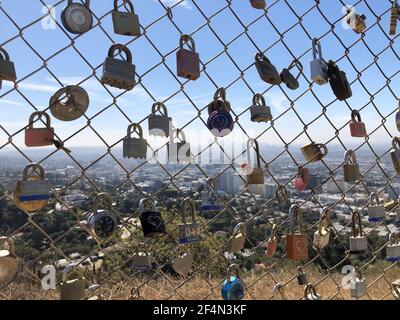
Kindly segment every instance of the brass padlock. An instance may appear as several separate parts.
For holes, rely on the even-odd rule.
[[[392,4],[390,22],[390,30],[389,34],[391,35],[395,35],[396,33],[397,26],[397,22],[400,16],[400,8],[398,4],[397,0],[392,0]]]
[[[305,286],[304,293],[304,299],[307,300],[321,300],[321,296],[318,294],[314,285],[310,283],[309,283]]]
[[[14,241],[10,238],[3,236],[0,239],[0,288],[3,288],[13,281],[18,272],[20,265],[20,260],[15,254]]]
[[[396,300],[400,300],[400,279],[399,279],[395,281],[391,284],[392,289],[392,293],[395,299]]]
[[[317,251],[321,250],[329,244],[330,234],[330,221],[329,216],[330,210],[327,206],[322,209],[320,220],[318,226],[318,230],[314,233],[313,244],[313,249]]]
[[[233,231],[232,236],[230,241],[229,250],[230,253],[235,253],[241,251],[244,247],[244,246],[246,239],[246,227],[245,223],[241,222],[235,226],[235,227]]]
[[[298,204],[294,204],[290,207],[289,216],[289,225],[290,233],[286,235],[286,239],[287,243],[286,246],[286,250],[287,258],[294,260],[308,260],[308,245],[307,236],[304,232],[303,226],[302,213],[301,209]],[[299,230],[296,233],[294,223],[294,219],[295,213],[298,217]]]
[[[307,285],[308,281],[307,275],[305,273],[302,267],[298,266],[297,269],[297,279],[298,285]]]
[[[220,205],[219,204],[219,199],[218,192],[217,192],[215,180],[212,178],[208,178],[206,182],[205,188],[202,192],[201,195],[201,206],[200,208],[202,212],[215,211],[220,211],[224,209],[224,206]]]
[[[182,224],[178,225],[179,233],[179,244],[185,244],[192,243],[201,241],[202,237],[200,229],[200,225],[196,221],[196,211],[195,204],[194,200],[189,198],[185,198],[183,202],[182,220]],[[190,208],[190,210],[192,221],[189,223],[186,222],[186,212],[188,205]]]
[[[186,34],[180,36],[180,49],[176,52],[177,64],[177,75],[183,78],[193,80],[197,80],[200,76],[200,62],[199,55],[195,49],[195,43],[192,37]],[[190,50],[184,49],[184,44],[190,42]]]
[[[139,253],[135,253],[132,258],[132,266],[134,270],[147,271],[152,269],[152,257],[151,253],[143,252],[137,252]]]
[[[127,131],[127,136],[123,140],[123,157],[125,158],[146,159],[147,153],[147,140],[143,138],[143,131],[140,125],[136,123],[133,123],[128,126]],[[132,137],[132,133],[136,133],[138,134],[139,138]]]
[[[103,65],[103,71],[101,79],[101,83],[105,84],[121,89],[130,90],[134,87],[136,83],[135,76],[135,72],[136,66],[132,62],[132,54],[130,50],[125,46],[120,44],[115,44],[110,47],[108,52],[108,56],[106,58]],[[121,60],[114,57],[115,53],[118,49],[119,52],[124,52],[126,56],[126,60]]]
[[[70,280],[69,279],[71,273],[74,269],[81,268],[76,263],[71,263],[64,268],[63,275],[63,281],[60,287],[60,300],[84,300],[86,297],[86,290],[88,283],[86,279],[81,275],[77,278]]]
[[[170,137],[169,136],[172,119],[171,117],[168,117],[168,112],[166,106],[161,102],[155,102],[152,107],[152,112],[150,116],[149,114],[148,121],[149,134],[152,136]],[[161,114],[156,114],[158,112]]]
[[[266,103],[264,97],[260,94],[255,94],[253,97],[253,105],[250,107],[251,119],[252,122],[265,122],[272,121],[272,115],[270,107],[266,105]]]
[[[317,84],[319,85],[323,85],[328,83],[328,69],[327,65],[322,56],[322,51],[320,41],[316,38],[312,39],[313,59],[310,64],[311,75],[311,79]]]
[[[328,154],[328,150],[325,144],[317,144],[314,142],[311,143],[301,147],[301,151],[305,159],[309,162],[315,162],[321,160]]]
[[[118,0],[114,0],[114,9],[112,13],[112,16],[114,31],[116,34],[128,36],[140,36],[141,34],[139,21],[139,17],[135,13],[134,6],[130,0],[123,0],[123,6],[128,5],[129,9],[127,12],[123,12],[119,11],[118,6]]]
[[[367,210],[368,210],[368,220],[371,222],[376,222],[383,221],[385,217],[385,212],[384,203],[380,201],[378,194],[374,192],[373,191],[370,195],[370,203]]]
[[[247,172],[247,184],[250,185],[263,185],[264,183],[264,172],[262,167],[261,166],[260,152],[258,142],[254,139],[250,138],[247,143],[247,152],[248,164],[246,168]],[[257,161],[257,166],[253,168],[251,159],[250,154],[250,149],[254,144],[255,148]]]
[[[89,104],[89,97],[87,92],[82,87],[75,85],[67,86],[58,90],[51,98],[49,104],[50,110],[53,116],[59,120],[64,121],[72,121],[77,119],[84,115],[88,108]]]
[[[389,238],[389,242],[386,248],[386,260],[392,262],[396,262],[400,261],[400,239],[397,232],[391,232]]]
[[[368,250],[368,243],[367,238],[363,230],[360,211],[356,210],[352,212],[352,235],[350,238],[350,253],[357,254],[361,254],[365,253],[366,250]],[[358,231],[357,228],[357,223],[358,225]]]
[[[90,0],[85,0],[85,4],[79,3],[75,3],[74,4],[72,0],[68,0],[68,4],[64,9],[61,14],[61,20],[64,27],[70,32],[74,34],[82,34],[88,31],[92,28],[93,22],[93,17],[90,8]]]
[[[302,66],[301,62],[296,59],[295,58],[288,68],[285,68],[281,71],[280,76],[282,81],[289,89],[294,90],[298,89],[299,85],[299,81],[298,80],[303,70],[303,66]],[[295,67],[296,66],[297,67],[299,71],[297,75],[295,77],[290,71],[291,69]]]
[[[348,150],[345,154],[345,158],[343,167],[344,175],[344,181],[350,183],[357,182],[357,181],[362,179],[359,168],[354,151],[352,150]]]
[[[172,267],[174,271],[184,277],[188,275],[192,268],[193,262],[194,259],[192,254],[190,253],[183,253],[174,258],[172,262]]]
[[[276,283],[278,284],[274,285],[272,292],[273,296],[273,300],[279,300],[277,297],[278,293],[280,296],[280,300],[288,300],[287,299],[285,294],[284,285],[281,283]]]
[[[190,162],[192,158],[191,157],[191,153],[190,144],[186,142],[186,138],[184,133],[182,129],[175,129],[170,136],[170,140],[167,145],[168,159],[169,163],[177,163]],[[175,137],[181,140],[178,142],[174,142]]]
[[[350,281],[350,285],[351,297],[358,298],[360,298],[367,294],[367,287],[366,280],[362,277],[361,272],[358,267],[357,269],[356,267],[354,276]]]
[[[394,168],[396,172],[396,174],[400,175],[400,148],[399,150],[400,142],[400,138],[396,137],[394,137],[392,141],[392,149],[390,153]]]
[[[277,236],[277,232],[278,226],[275,224],[274,223],[271,230],[271,234],[267,241],[265,249],[265,255],[269,257],[271,257],[275,255],[277,248],[278,240]]]
[[[7,52],[4,48],[0,47],[0,90],[1,88],[1,83],[3,80],[7,81],[11,81],[15,82],[17,79],[14,63],[10,60],[9,54]]]
[[[263,53],[258,53],[256,54],[255,55],[255,65],[261,79],[266,82],[273,85],[277,85],[281,84],[282,81],[279,73],[276,68],[270,61]]]

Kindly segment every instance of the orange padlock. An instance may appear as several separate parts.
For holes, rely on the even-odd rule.
[[[45,112],[35,112],[30,115],[29,121],[29,127],[25,129],[25,145],[29,147],[33,147],[53,145],[54,141],[54,129],[50,125],[50,116]],[[34,128],[33,125],[35,117],[38,117],[38,122],[43,115],[46,121],[46,127]]]
[[[308,260],[308,249],[307,236],[304,232],[303,228],[302,215],[301,208],[297,204],[293,204],[290,209],[289,214],[290,233],[286,235],[287,245],[286,250],[288,258],[294,260]],[[294,220],[294,215],[297,214],[298,218],[299,230],[295,233]]]

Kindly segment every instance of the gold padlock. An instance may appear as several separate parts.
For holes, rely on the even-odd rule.
[[[322,249],[328,245],[329,244],[330,232],[329,227],[330,223],[329,218],[329,211],[330,211],[328,207],[324,207],[322,211],[318,229],[314,234],[313,243],[313,249],[317,251]]]
[[[86,292],[87,282],[85,278],[81,275],[77,278],[70,280],[69,279],[72,270],[77,268],[77,263],[72,263],[67,265],[63,272],[63,282],[60,288],[60,300],[84,300],[86,297]]]
[[[229,251],[230,253],[234,253],[238,252],[242,250],[244,246],[246,238],[246,230],[245,223],[241,222],[235,226],[235,227],[232,234],[232,238],[231,238]]]
[[[311,143],[301,147],[301,151],[305,159],[309,162],[315,162],[321,160],[328,154],[328,150],[325,144],[317,144],[314,142]]]
[[[247,143],[247,150],[248,164],[246,168],[247,172],[247,184],[250,185],[263,185],[264,183],[264,174],[263,169],[261,166],[260,154],[258,142],[254,139],[249,139]],[[255,146],[257,162],[257,166],[253,168],[251,159],[250,154],[250,149],[253,144]]]

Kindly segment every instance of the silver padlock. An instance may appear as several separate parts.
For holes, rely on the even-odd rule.
[[[166,106],[161,102],[155,102],[152,107],[152,112],[148,118],[148,122],[149,134],[152,136],[169,137],[169,133],[172,120],[172,118],[168,116],[168,112]],[[158,112],[161,114],[156,114]]]
[[[132,258],[132,266],[134,270],[147,271],[152,269],[152,257],[150,253],[142,252],[137,252],[139,253],[135,253]]]
[[[87,92],[83,88],[79,86],[74,85],[72,86],[67,86],[57,91],[51,98],[49,104],[50,110],[53,116],[59,120],[64,121],[72,121],[77,119],[81,117],[87,111],[89,104],[89,97]]]
[[[14,280],[18,272],[20,264],[19,258],[15,255],[15,251],[14,242],[11,238],[9,238],[2,236],[0,239],[0,288],[3,288]]]
[[[391,262],[395,262],[400,261],[400,240],[397,232],[391,232],[389,238],[389,243],[386,248],[386,260]]]
[[[367,294],[367,286],[366,281],[362,276],[360,271],[357,267],[355,271],[355,275],[350,281],[350,285],[351,297],[358,298],[360,298]]]
[[[318,227],[318,230],[314,233],[313,244],[313,249],[317,251],[322,249],[328,245],[329,244],[330,234],[330,221],[329,216],[330,210],[327,206],[322,209],[320,220]]]
[[[321,45],[318,39],[314,38],[312,41],[313,57],[313,59],[310,64],[311,74],[311,79],[316,83],[319,85],[323,85],[328,83],[328,69],[327,65],[322,56],[322,52]]]
[[[189,198],[185,198],[183,202],[182,220],[182,224],[178,225],[179,233],[179,244],[185,244],[198,242],[202,240],[202,237],[200,229],[200,225],[196,221],[196,211],[195,204],[193,200]],[[188,205],[190,207],[190,211],[192,220],[190,223],[187,223],[185,218]]]
[[[201,194],[201,206],[200,208],[202,212],[215,211],[220,211],[224,209],[223,205],[219,205],[219,199],[218,192],[217,192],[215,180],[212,178],[208,178],[204,189]]]
[[[233,231],[232,236],[229,247],[229,252],[231,253],[235,253],[241,251],[244,247],[245,242],[246,238],[246,228],[245,223],[241,222],[240,221],[235,227]]]
[[[368,243],[367,238],[363,230],[360,211],[356,210],[352,212],[352,235],[350,238],[350,253],[357,254],[364,254],[368,249]],[[357,228],[357,223],[358,225],[358,231]]]
[[[305,286],[304,293],[304,299],[307,300],[321,300],[321,298],[320,294],[318,294],[314,285],[310,283],[309,283]]]
[[[136,66],[132,62],[132,54],[130,50],[125,46],[121,44],[115,44],[110,47],[108,54],[104,62],[103,71],[101,81],[102,84],[106,84],[120,89],[130,90],[134,87],[136,83],[135,76],[135,72]],[[126,56],[126,60],[121,60],[114,57],[115,53],[118,49],[119,52],[124,52]]]
[[[392,289],[392,293],[395,299],[396,300],[400,300],[400,279],[399,279],[395,281],[391,284]]]
[[[123,140],[123,157],[126,158],[145,159],[147,155],[147,140],[143,138],[143,131],[140,125],[136,123],[133,123],[128,126],[127,132],[127,136]],[[139,138],[132,137],[132,133],[137,133]]]
[[[385,217],[385,212],[384,203],[380,201],[378,194],[374,192],[373,191],[370,195],[370,203],[367,210],[368,210],[368,219],[370,222],[374,222],[383,221]]]
[[[270,61],[263,53],[258,53],[256,54],[255,55],[255,65],[261,79],[266,82],[273,85],[277,85],[281,84],[282,81],[279,73],[276,68]]]
[[[284,286],[282,283],[277,283],[273,288],[272,292],[273,296],[273,300],[280,300],[277,297],[279,293],[280,299],[281,300],[287,300],[285,293]]]
[[[396,174],[400,175],[400,148],[399,150],[400,142],[400,138],[396,137],[394,137],[392,141],[392,149],[390,153],[394,168],[396,172]]]
[[[272,121],[272,115],[270,107],[266,105],[266,103],[264,97],[260,94],[255,94],[253,97],[253,105],[250,107],[251,119],[252,122],[265,122]]]
[[[190,253],[183,253],[174,258],[172,262],[172,267],[174,271],[182,276],[186,277],[188,275],[192,268],[193,262],[194,259],[192,254]]]
[[[10,59],[9,55],[5,49],[1,47],[0,48],[0,90],[1,88],[1,83],[3,80],[7,81],[11,81],[15,82],[17,80],[15,68],[14,64]]]
[[[114,31],[116,34],[128,36],[140,36],[141,34],[140,30],[139,17],[135,13],[134,6],[130,0],[123,0],[123,5],[129,5],[129,11],[125,12],[119,11],[118,6],[118,0],[114,0],[114,9],[112,13],[112,16]]]
[[[79,277],[71,280],[69,279],[71,273],[74,269],[81,268],[74,263],[71,263],[64,268],[63,275],[63,281],[60,287],[60,300],[84,300],[86,297],[86,290],[88,283],[86,279],[80,274]],[[81,273],[81,270],[78,272]]]
[[[182,129],[175,129],[177,130],[173,130],[173,132],[170,136],[170,140],[167,145],[168,159],[169,163],[175,163],[190,162],[191,160],[191,155],[190,144],[186,142],[186,138],[184,133]],[[174,137],[179,138],[180,138],[180,142],[174,142]]]
[[[302,267],[298,266],[297,268],[297,272],[298,272],[296,279],[297,278],[298,285],[307,285],[308,281],[307,275],[304,272]]]
[[[93,18],[92,14],[90,10],[90,0],[85,0],[85,4],[79,3],[75,3],[74,4],[72,0],[68,0],[68,4],[64,9],[61,14],[61,18],[63,26],[70,32],[74,34],[82,34],[88,31],[92,28],[93,22]]]
[[[355,154],[353,150],[347,150],[345,154],[344,161],[343,169],[344,173],[344,181],[349,183],[353,183],[356,182],[361,179],[361,176],[358,163],[357,162]]]
[[[281,72],[280,75],[282,82],[286,84],[286,85],[289,89],[294,90],[298,89],[299,85],[299,81],[298,80],[303,70],[303,66],[302,66],[301,62],[296,59],[295,58],[288,68],[284,68]],[[289,71],[295,67],[296,66],[297,67],[299,71],[297,75],[295,76]]]

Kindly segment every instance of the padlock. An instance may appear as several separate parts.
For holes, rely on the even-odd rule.
[[[10,238],[4,237],[6,236],[1,236],[0,239],[0,288],[3,288],[13,281],[19,270],[20,264],[20,260],[15,254],[14,241]]]
[[[396,210],[396,214],[395,223],[397,226],[400,226],[400,197],[399,195],[397,203],[398,205]]]
[[[88,213],[88,217],[86,223],[86,231],[97,241],[103,240],[110,237],[117,229],[117,221],[113,212],[112,205],[112,201],[111,196],[107,193],[99,193],[95,198],[93,207]],[[105,205],[106,209],[100,209],[100,205]]]
[[[1,83],[3,80],[7,81],[11,81],[15,82],[17,79],[14,63],[10,60],[9,54],[7,52],[4,48],[0,47],[0,90],[1,88]]]
[[[400,138],[396,137],[394,137],[392,141],[392,149],[390,153],[393,164],[395,170],[397,175],[400,175],[400,148],[399,150],[400,142]]]
[[[298,285],[302,286],[303,285],[307,285],[308,281],[307,275],[304,272],[303,268],[299,266],[297,268],[297,277],[296,275]]]
[[[400,300],[400,279],[399,279],[395,281],[391,284],[392,290],[392,295],[394,296],[395,300]]]
[[[397,232],[391,232],[389,238],[389,243],[386,248],[386,260],[391,262],[395,262],[400,261],[400,240]]]
[[[159,237],[163,236],[167,233],[166,229],[161,213],[157,211],[155,205],[150,199],[142,198],[139,203],[140,221],[144,236],[149,237]]]
[[[25,145],[29,147],[35,147],[52,145],[54,140],[54,130],[51,126],[51,122],[50,117],[46,112],[35,112],[30,115],[29,121],[29,126],[25,130]],[[39,128],[34,128],[34,122],[40,120],[42,116],[45,118],[46,126]],[[34,120],[36,116],[39,120]]]
[[[247,143],[247,156],[248,160],[247,173],[247,185],[263,185],[264,183],[264,172],[262,166],[261,168],[261,163],[259,147],[258,142],[254,139],[250,138]],[[253,168],[251,159],[250,154],[250,149],[253,144],[255,147],[257,162],[257,166]]]
[[[244,298],[246,287],[243,281],[239,277],[239,266],[236,264],[231,264],[227,270],[227,276],[222,285],[221,290],[221,294],[224,300],[241,300]]]
[[[288,201],[288,192],[285,186],[281,185],[278,185],[275,193],[276,197],[278,201],[278,202],[283,203]]]
[[[286,239],[287,243],[286,246],[286,250],[287,258],[294,260],[308,260],[308,251],[307,236],[304,232],[303,228],[303,224],[301,208],[297,204],[293,204],[290,208],[289,215],[289,223],[290,233],[286,235]],[[294,221],[294,217],[295,213],[298,217],[299,230],[295,233]]]
[[[280,295],[280,299],[283,300],[287,300],[285,293],[284,286],[282,283],[276,283],[278,284],[274,285],[272,292],[273,296],[273,300],[280,300],[277,297],[278,293]]]
[[[400,131],[400,99],[399,101],[399,108],[397,112],[396,113],[395,118],[397,130]]]
[[[367,238],[363,230],[362,222],[361,219],[361,215],[359,211],[355,210],[352,214],[352,235],[350,238],[350,253],[357,254],[364,254],[368,249],[368,243]],[[358,231],[357,228],[357,223],[358,225]]]
[[[179,244],[186,244],[198,242],[202,240],[203,238],[201,234],[200,228],[200,224],[196,223],[196,213],[195,202],[189,198],[185,198],[183,202],[182,220],[182,224],[178,225],[179,233]],[[190,211],[192,220],[190,223],[187,223],[185,218],[188,205],[190,207]]]
[[[132,258],[132,267],[134,270],[147,271],[152,269],[152,257],[150,253],[142,252],[137,252],[139,253],[135,253]]]
[[[235,226],[235,227],[233,231],[229,246],[229,252],[231,253],[235,253],[241,251],[244,247],[244,246],[246,239],[246,228],[245,223],[241,222]]]
[[[77,278],[70,280],[71,271],[75,269],[80,268],[76,263],[72,263],[67,265],[63,271],[63,281],[60,287],[60,300],[84,300],[86,297],[86,288],[88,284],[87,280],[81,275]]]
[[[182,129],[175,129],[170,136],[170,140],[167,145],[168,159],[169,163],[182,163],[191,161],[191,154],[190,143],[187,143],[185,135]],[[173,142],[175,137],[181,140],[177,142]]]
[[[261,79],[266,82],[273,85],[277,85],[281,84],[282,81],[279,73],[276,68],[270,61],[263,53],[258,53],[256,54],[255,55],[255,65]]]
[[[321,296],[317,293],[315,286],[312,284],[308,283],[305,287],[304,292],[304,299],[307,300],[321,300]]]
[[[63,25],[70,33],[77,34],[82,34],[86,32],[92,28],[93,22],[93,17],[90,8],[90,0],[85,0],[85,4],[79,3],[75,3],[74,4],[72,0],[68,0],[68,4],[64,9],[61,14],[61,20]]]
[[[296,59],[295,58],[288,68],[285,68],[281,71],[280,76],[282,81],[289,89],[294,90],[295,90],[299,88],[299,82],[298,80],[303,70],[303,66],[302,66],[301,62]],[[290,71],[291,69],[295,67],[296,65],[299,71],[297,75],[295,77]]]
[[[108,52],[108,56],[106,58],[103,65],[103,71],[101,79],[101,83],[109,85],[120,89],[131,90],[136,85],[135,74],[136,66],[132,62],[132,54],[130,50],[125,46],[120,44],[115,44],[110,47]],[[114,57],[115,53],[118,49],[119,52],[124,52],[126,56],[126,60],[121,60]]]
[[[321,160],[328,154],[328,150],[325,144],[316,144],[315,142],[311,142],[310,144],[305,145],[301,147],[301,151],[306,161],[311,162],[315,162]]]
[[[346,19],[347,24],[351,27],[354,32],[358,34],[365,32],[366,28],[366,22],[365,24],[366,17],[364,14],[360,15],[351,10],[347,10],[347,21]]]
[[[152,107],[152,113],[148,117],[148,122],[149,134],[152,136],[169,137],[170,126],[172,121],[172,117],[168,117],[168,112],[166,106],[161,102],[155,102]],[[161,114],[156,114],[157,111]]]
[[[391,35],[395,35],[396,33],[397,26],[397,22],[399,18],[400,14],[399,6],[397,0],[392,0],[392,4],[390,22],[390,30],[389,34]]]
[[[128,300],[132,300],[141,301],[145,299],[141,296],[139,288],[132,287],[134,288],[131,289],[131,293],[129,298],[128,299]]]
[[[275,255],[277,248],[278,241],[277,234],[277,230],[278,226],[275,224],[273,224],[271,231],[271,235],[267,241],[265,251],[265,255],[269,257],[273,257]]]
[[[384,203],[380,201],[378,194],[374,192],[373,191],[370,195],[370,203],[367,210],[368,210],[368,220],[371,222],[376,222],[383,221],[385,217],[385,212]]]
[[[89,97],[87,92],[82,87],[75,85],[71,86],[67,86],[57,91],[51,98],[49,104],[50,110],[53,116],[59,120],[64,121],[72,121],[77,119],[81,117],[87,111],[89,104]]]
[[[367,135],[365,123],[361,121],[361,117],[359,112],[356,110],[352,110],[351,116],[351,120],[349,125],[350,129],[350,133],[352,137],[366,137]]]
[[[310,174],[309,169],[299,166],[298,172],[297,176],[294,181],[295,188],[299,191],[303,191],[307,188],[310,178]]]
[[[329,215],[330,211],[328,207],[324,207],[322,210],[319,223],[318,226],[318,230],[314,233],[313,242],[313,249],[316,251],[322,250],[324,248],[329,244],[330,234],[330,220]]]
[[[265,122],[272,121],[272,115],[270,107],[266,105],[266,103],[264,97],[260,94],[255,94],[253,97],[253,105],[250,107],[251,119],[252,122]]]
[[[180,77],[192,80],[197,80],[200,76],[200,62],[199,55],[195,49],[195,43],[192,37],[186,34],[180,36],[180,49],[176,52],[177,64],[177,75]],[[190,50],[184,49],[183,46],[187,43],[190,42]]]
[[[320,42],[318,39],[314,38],[312,41],[313,57],[313,59],[310,64],[311,75],[311,79],[317,84],[319,85],[323,85],[328,83],[328,69],[327,65],[322,56],[322,51]]]
[[[14,202],[19,209],[29,212],[35,212],[42,209],[47,205],[50,198],[50,186],[48,180],[45,179],[45,172],[43,167],[38,164],[32,163],[25,167],[22,180],[17,181],[16,187],[14,193]]]
[[[230,113],[231,109],[231,105],[226,99],[226,92],[225,88],[218,88],[214,95],[214,99],[207,107],[209,116],[207,122],[207,126],[211,133],[216,137],[224,137],[230,133],[231,133],[234,127],[234,121]]]
[[[123,0],[123,6],[128,5],[130,9],[126,12],[119,11],[118,6],[118,0],[114,0],[114,9],[112,13],[112,16],[114,31],[116,34],[128,36],[140,36],[141,34],[139,21],[139,17],[135,13],[134,6],[130,0]]]
[[[202,212],[216,211],[220,211],[224,209],[224,206],[220,205],[219,204],[219,199],[218,192],[217,192],[215,180],[212,178],[208,178],[206,184],[205,189],[202,191],[201,196],[201,206],[200,208]]]
[[[347,79],[346,74],[345,72],[341,71],[334,61],[330,60],[329,60],[327,65],[328,67],[328,76],[330,85],[336,97],[341,101],[345,100],[351,97],[352,96],[352,92],[351,87]]]
[[[192,268],[193,262],[194,259],[192,254],[190,253],[183,253],[174,258],[172,262],[172,267],[174,271],[184,277],[188,275]]]
[[[253,8],[260,9],[264,9],[266,7],[266,3],[265,0],[250,0],[250,2]]]
[[[344,180],[345,182],[352,183],[357,182],[357,181],[362,179],[360,172],[358,163],[357,163],[355,154],[353,150],[347,150],[345,154],[344,165],[343,164]]]
[[[366,281],[362,276],[360,271],[357,267],[355,270],[355,275],[350,281],[350,287],[351,297],[358,298],[360,298],[367,294],[367,286]]]
[[[127,136],[123,140],[123,157],[128,158],[145,159],[147,154],[147,140],[143,138],[143,131],[140,125],[136,123],[133,123],[128,126],[127,132]],[[138,133],[138,138],[132,137],[132,133]]]

